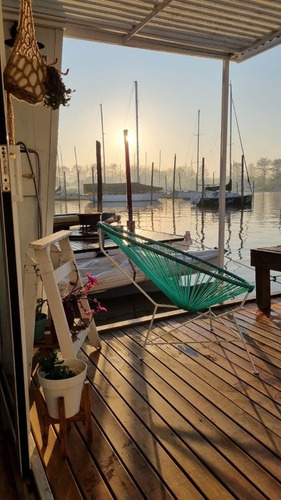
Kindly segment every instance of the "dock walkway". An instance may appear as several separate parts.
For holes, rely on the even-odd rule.
[[[241,345],[227,345],[223,348],[215,344],[200,345],[191,347],[175,345],[150,347],[141,362],[139,356],[148,320],[121,323],[99,327],[103,347],[99,353],[87,343],[80,354],[88,366],[87,377],[90,383],[93,441],[87,442],[82,423],[72,424],[68,433],[68,456],[65,461],[61,456],[56,425],[50,429],[48,448],[43,448],[37,413],[33,402],[31,406],[31,428],[54,498],[136,500],[141,499],[218,500],[238,499],[245,500],[279,500],[281,492],[281,297],[273,297],[271,311],[267,315],[261,312],[254,301],[247,302],[238,319],[259,372],[259,378],[252,373],[252,368]],[[157,327],[161,329],[173,324],[181,324],[186,316],[170,314],[157,319]],[[202,338],[208,335],[204,320],[185,331],[190,338]],[[33,388],[38,385],[33,373]],[[226,334],[222,329],[219,334],[223,339]]]
[[[99,251],[99,243],[97,235],[90,237],[82,237],[81,232],[79,235],[79,229],[74,229],[72,238],[70,236],[71,244],[72,248],[75,253],[94,251]],[[141,229],[136,229],[136,234],[140,234],[145,237],[153,239],[157,241],[166,243],[182,241],[185,240],[183,236],[166,233],[159,232],[155,232],[150,230]],[[116,244],[111,241],[111,240],[106,238],[103,246],[107,249],[112,248],[116,248]]]

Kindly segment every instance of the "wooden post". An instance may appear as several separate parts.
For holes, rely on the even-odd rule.
[[[76,168],[77,178],[77,183],[78,199],[79,213],[80,211],[80,174],[77,160],[77,156],[76,147],[74,147],[75,159]]]
[[[173,193],[172,195],[174,201],[175,195],[175,184],[176,168],[176,153],[174,156],[174,161],[173,176]]]
[[[93,199],[92,197],[93,207],[95,203],[94,187],[94,167],[92,167],[91,171],[92,169],[92,193]]]
[[[96,150],[97,170],[97,209],[98,213],[103,211],[102,204],[102,174],[101,153],[101,143],[98,141],[96,141]]]
[[[242,155],[241,160],[241,205],[243,208],[244,204],[244,155]]]
[[[63,174],[64,182],[64,193],[65,203],[67,200],[67,195],[66,180],[66,173],[64,170]]]
[[[202,207],[204,207],[204,196],[205,186],[204,182],[205,170],[205,159],[203,156],[202,161]]]
[[[127,200],[128,218],[127,225],[127,229],[130,231],[134,232],[135,228],[135,224],[133,220],[132,198],[131,180],[130,161],[129,153],[128,134],[128,130],[124,130],[124,134],[125,154],[126,178]]]
[[[152,162],[151,175],[151,205],[153,201],[153,191],[154,175],[154,162]]]

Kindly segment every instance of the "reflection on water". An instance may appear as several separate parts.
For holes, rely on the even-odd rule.
[[[281,230],[281,193],[255,193],[252,207],[243,210],[235,209],[227,209],[225,220],[225,234],[226,266],[229,271],[236,272],[254,283],[254,270],[250,266],[250,249],[281,244],[280,234]],[[219,215],[217,211],[203,210],[193,206],[186,200],[174,199],[162,199],[151,206],[146,205],[133,207],[133,214],[136,227],[155,231],[159,231],[182,235],[187,231],[191,232],[192,238],[196,240],[202,249],[218,247],[218,227]],[[66,202],[62,201],[56,201],[56,213],[74,213],[78,212],[87,213],[96,211],[95,207],[86,200],[80,200],[80,211],[77,201]],[[126,207],[103,206],[105,211],[114,211],[120,215],[122,224],[126,224],[127,216]],[[281,289],[281,285],[276,284],[277,289]]]
[[[227,211],[229,212],[226,212],[226,218],[225,237],[225,243],[226,255],[230,255],[231,253],[231,249],[230,245],[231,239],[231,212]]]

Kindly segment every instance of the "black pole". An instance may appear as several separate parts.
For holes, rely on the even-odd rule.
[[[153,191],[154,175],[154,162],[152,162],[151,175],[151,204],[153,200]]]
[[[101,143],[98,141],[96,141],[96,149],[97,169],[97,210],[98,212],[102,212],[103,208],[102,207],[102,173],[101,152]]]
[[[204,206],[204,194],[205,188],[204,179],[205,163],[205,158],[202,158],[202,206]]]
[[[95,188],[94,183],[94,167],[92,167],[92,197],[93,207],[95,203],[95,199],[94,188]]]
[[[174,200],[175,197],[175,184],[176,168],[176,153],[174,156],[174,161],[173,176],[173,192],[172,196]]]
[[[242,155],[241,160],[241,202],[242,208],[244,205],[244,155]]]
[[[131,178],[130,163],[129,151],[128,134],[128,130],[124,130],[124,135],[125,155],[126,177],[127,200],[128,217],[127,226],[128,230],[133,232],[135,229],[135,225],[133,219],[132,198]]]

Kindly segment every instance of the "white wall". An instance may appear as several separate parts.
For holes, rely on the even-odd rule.
[[[58,127],[58,117],[59,111],[54,111],[46,108],[43,104],[33,105],[12,98],[14,110],[14,120],[15,142],[23,142],[28,149],[36,152],[41,163],[38,168],[36,153],[29,153],[35,174],[35,179],[39,188],[40,198],[40,209],[39,209],[32,178],[23,177],[23,202],[18,203],[18,237],[20,241],[20,250],[23,269],[26,251],[30,242],[53,232],[54,198]],[[49,64],[58,59],[59,63],[55,66],[59,69],[61,59],[63,30],[58,28],[38,27],[35,24],[36,38],[46,46],[41,53],[46,56]],[[31,173],[26,154],[20,154],[24,176]],[[11,38],[9,31],[14,21],[4,21],[4,39]],[[38,219],[41,209],[42,235],[38,231]],[[6,46],[6,61],[12,49]]]

